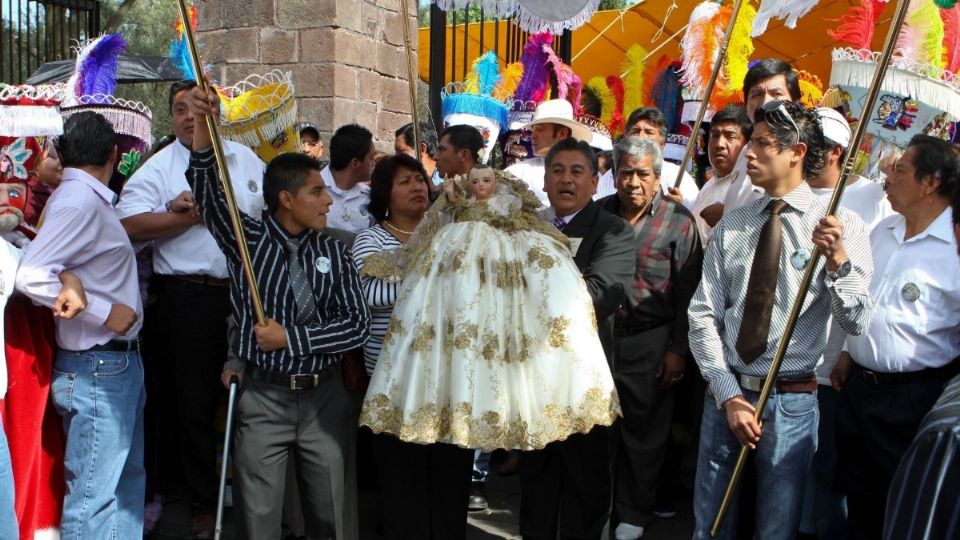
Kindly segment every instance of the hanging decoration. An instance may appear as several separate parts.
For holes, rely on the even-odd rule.
[[[445,11],[454,11],[473,6],[480,6],[486,15],[497,18],[512,18],[519,27],[529,33],[549,32],[558,36],[565,30],[573,30],[589,21],[599,6],[601,0],[433,0],[434,4]]]

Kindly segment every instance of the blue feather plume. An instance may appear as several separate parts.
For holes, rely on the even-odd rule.
[[[78,61],[76,93],[81,96],[91,96],[96,94],[113,95],[117,82],[117,62],[119,54],[124,50],[127,44],[122,35],[118,33],[114,34],[107,34],[96,39],[81,51]]]
[[[657,76],[654,84],[651,90],[651,98],[655,105],[663,112],[667,119],[668,125],[668,133],[675,133],[679,114],[678,115],[679,108],[682,104],[681,89],[679,78],[675,67],[671,65]]]
[[[192,60],[190,56],[186,35],[182,35],[177,38],[173,39],[170,44],[168,54],[174,64],[181,72],[184,80],[196,80],[196,75],[193,66]]]
[[[490,95],[494,88],[501,78],[498,58],[493,51],[488,51],[474,62],[472,68],[477,75],[477,80],[480,94],[485,95]]]

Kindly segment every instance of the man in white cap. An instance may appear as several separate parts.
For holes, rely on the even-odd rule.
[[[546,207],[551,206],[544,188],[544,157],[555,143],[568,137],[589,143],[593,140],[589,129],[575,120],[571,103],[564,99],[554,99],[545,101],[538,105],[533,119],[523,127],[532,131],[533,150],[536,156],[510,166],[506,171],[523,180]]]

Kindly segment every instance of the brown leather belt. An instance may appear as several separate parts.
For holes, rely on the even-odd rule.
[[[264,370],[250,363],[246,363],[244,370],[245,374],[256,380],[284,387],[292,391],[310,389],[317,387],[333,378],[335,371],[333,366],[328,367],[317,373],[311,374],[285,374]]]
[[[786,377],[778,378],[775,382],[777,393],[801,393],[816,392],[818,385],[815,375],[792,377]],[[748,390],[759,392],[762,388],[766,378],[740,374],[737,377],[742,388]]]
[[[168,277],[171,277],[192,283],[203,285],[221,287],[225,287],[229,286],[229,278],[217,278],[205,275],[171,275]]]

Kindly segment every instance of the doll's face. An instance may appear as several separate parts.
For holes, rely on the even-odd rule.
[[[23,214],[26,204],[27,187],[25,183],[4,183],[0,185],[0,231],[6,232],[14,230],[23,220]]]
[[[492,169],[478,169],[474,168],[468,176],[469,186],[469,190],[478,200],[482,201],[490,198],[494,193],[496,186],[496,179]]]

